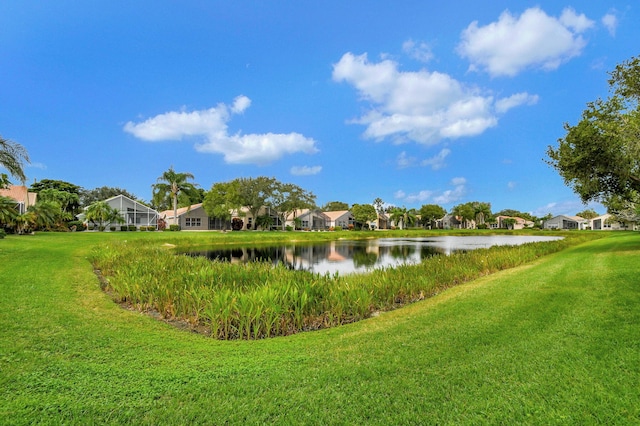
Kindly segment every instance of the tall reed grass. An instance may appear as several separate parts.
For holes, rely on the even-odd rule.
[[[186,321],[194,326],[205,327],[212,337],[220,339],[258,339],[335,326],[367,318],[375,312],[389,310],[432,296],[447,288],[481,276],[529,262],[537,258],[594,238],[594,233],[571,233],[561,240],[510,247],[503,246],[429,258],[418,264],[378,270],[367,274],[342,276],[320,275],[302,271],[292,271],[283,266],[274,266],[265,262],[234,264],[214,261],[201,257],[178,255],[155,240],[118,241],[106,243],[95,249],[91,257],[94,267],[104,278],[104,286],[118,303],[126,303],[142,311],[157,310],[164,318]]]

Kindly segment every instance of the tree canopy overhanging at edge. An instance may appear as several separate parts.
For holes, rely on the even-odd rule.
[[[640,202],[640,55],[619,64],[609,75],[610,96],[606,100],[600,99],[588,103],[579,122],[573,126],[565,123],[566,135],[560,139],[557,148],[549,146],[547,152],[548,157],[546,161],[556,169],[564,180],[581,198],[584,203],[591,201],[600,201],[612,210],[621,210],[633,205],[635,210]]]

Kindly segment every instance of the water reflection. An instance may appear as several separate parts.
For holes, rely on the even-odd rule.
[[[375,269],[398,266],[404,264],[416,264],[427,258],[440,255],[447,255],[457,251],[463,251],[490,247],[496,245],[517,245],[525,243],[556,240],[563,237],[525,236],[446,236],[442,237],[416,238],[388,238],[365,240],[342,240],[326,242],[288,244],[277,246],[265,246],[221,247],[205,250],[184,252],[184,254],[195,256],[205,256],[209,259],[234,263],[261,261],[283,264],[292,270],[304,270],[321,274],[345,274],[366,272]]]

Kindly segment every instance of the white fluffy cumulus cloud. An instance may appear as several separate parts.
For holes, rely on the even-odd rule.
[[[517,105],[535,103],[536,98],[526,93],[522,93],[508,97],[508,101],[500,99],[496,100],[492,95],[483,93],[479,89],[467,86],[446,74],[424,70],[414,71],[400,71],[396,62],[386,59],[376,63],[369,61],[366,53],[361,55],[346,53],[333,67],[333,80],[337,82],[346,82],[354,87],[363,101],[370,103],[371,109],[353,122],[366,126],[364,137],[379,141],[389,138],[398,143],[412,141],[427,145],[433,145],[444,139],[453,139],[478,135],[497,124],[498,119],[497,114]]]
[[[315,141],[298,133],[278,134],[273,133],[255,134],[229,134],[227,123],[231,120],[233,114],[241,114],[251,105],[251,100],[247,97],[242,95],[235,98],[231,106],[221,103],[214,107],[206,110],[192,111],[174,111],[161,114],[138,123],[127,122],[123,130],[140,139],[148,141],[181,140],[186,137],[203,137],[204,142],[196,144],[195,149],[200,152],[222,154],[226,163],[237,164],[267,164],[277,160],[288,154],[301,153],[312,154],[318,152]]]
[[[454,188],[443,191],[438,191],[422,190],[416,193],[408,194],[402,190],[399,190],[394,193],[394,197],[408,203],[414,203],[419,202],[423,203],[430,202],[442,205],[448,205],[461,199],[466,193],[466,179],[463,177],[456,177],[451,180],[450,184]]]
[[[527,68],[541,68],[545,70],[553,70],[563,63],[580,54],[587,43],[582,35],[596,24],[583,14],[578,14],[571,8],[565,8],[560,17],[551,17],[538,7],[526,9],[520,16],[514,16],[508,11],[503,12],[497,21],[481,27],[477,21],[472,22],[462,33],[457,52],[471,62],[470,70],[486,70],[491,76],[514,76]]]

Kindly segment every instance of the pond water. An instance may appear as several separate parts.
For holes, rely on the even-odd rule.
[[[457,251],[464,251],[500,245],[517,245],[534,242],[554,241],[563,237],[539,236],[524,236],[500,235],[498,236],[442,236],[418,238],[386,238],[363,240],[341,240],[325,242],[303,243],[291,243],[275,246],[214,247],[204,250],[180,252],[192,256],[205,256],[213,260],[226,261],[234,263],[257,261],[264,261],[283,264],[291,269],[308,271],[321,274],[341,274],[362,273],[377,269],[398,266],[404,264],[419,264],[423,259],[439,255],[448,255]]]

